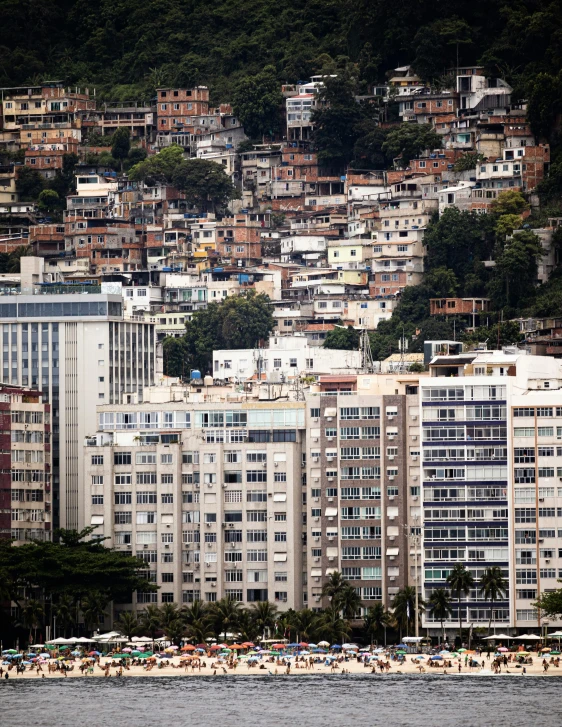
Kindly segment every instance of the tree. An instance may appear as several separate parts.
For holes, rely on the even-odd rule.
[[[98,626],[102,617],[106,615],[105,611],[108,601],[107,597],[101,592],[89,592],[80,602],[80,608],[84,621],[85,626],[87,631],[92,631]]]
[[[158,153],[134,165],[129,171],[128,176],[130,180],[136,182],[141,181],[146,183],[150,186],[160,183],[172,184],[176,170],[184,163],[184,151],[182,147],[173,144],[163,149]]]
[[[124,127],[119,127],[113,134],[112,139],[111,156],[120,163],[121,172],[123,169],[123,162],[128,156],[131,148],[130,141],[130,133],[128,128]]]
[[[392,615],[386,609],[382,603],[376,603],[375,605],[369,608],[365,617],[365,633],[369,638],[371,643],[381,643],[381,635],[387,627],[391,625],[392,621]]]
[[[466,152],[456,161],[453,167],[455,172],[460,172],[473,170],[486,158],[483,154],[471,152]]]
[[[494,602],[505,598],[507,594],[508,584],[507,580],[503,576],[502,569],[498,566],[491,566],[486,568],[480,580],[480,593],[486,600],[490,602],[490,617],[488,631],[490,635],[492,623]]]
[[[169,622],[166,629],[166,634],[169,640],[175,645],[179,646],[181,641],[186,634],[186,625],[184,621],[178,615],[178,617],[170,621]]]
[[[416,124],[404,123],[397,127],[389,130],[386,135],[386,139],[382,146],[383,151],[399,161],[401,168],[407,168],[412,158],[418,157],[422,151],[440,149],[442,146],[442,139],[429,124]]]
[[[233,632],[237,629],[238,620],[241,610],[241,604],[230,596],[226,596],[213,604],[210,613],[211,624],[218,639],[223,632],[225,640],[229,631]]]
[[[180,337],[168,336],[162,341],[163,361],[163,365],[164,375],[175,377],[184,378],[188,372],[186,369],[186,363],[187,353],[185,337]]]
[[[328,332],[324,341],[323,347],[326,348],[345,350],[358,350],[360,336],[360,332],[350,325],[346,327],[337,326],[332,330]]]
[[[293,624],[296,631],[296,636],[297,640],[301,640],[307,642],[311,641],[315,632],[317,627],[318,615],[310,609],[306,608],[295,613]]]
[[[445,588],[438,588],[432,592],[428,601],[430,610],[434,618],[440,621],[442,629],[442,643],[445,644],[445,629],[444,622],[452,615],[451,602],[451,595]]]
[[[410,626],[415,624],[416,614],[415,604],[416,598],[416,590],[414,586],[407,586],[396,594],[392,602],[393,614],[401,631],[405,629],[408,635]],[[425,606],[422,598],[418,597],[418,617],[423,611]]]
[[[38,199],[40,194],[45,187],[45,181],[38,171],[27,166],[23,166],[18,169],[16,181],[16,190],[19,196],[22,201],[34,201]]]
[[[265,634],[267,629],[273,629],[278,611],[277,606],[267,601],[254,603],[253,605],[250,614],[253,621],[259,634]]]
[[[48,212],[52,213],[59,206],[60,200],[59,196],[57,192],[51,189],[43,189],[40,193],[38,199],[38,209],[43,212]]]
[[[225,349],[243,349],[255,348],[260,341],[267,340],[275,327],[268,296],[250,291],[242,296],[231,296],[219,303],[210,303],[205,310],[195,312],[186,325],[185,345],[190,366],[206,372],[210,369],[213,351]]]
[[[489,210],[500,218],[503,215],[520,215],[525,211],[529,210],[530,206],[521,192],[517,190],[504,190],[493,200]]]
[[[512,235],[514,231],[520,227],[522,222],[521,216],[517,214],[505,214],[500,216],[497,220],[495,228],[497,238],[501,245],[507,237]]]
[[[215,211],[219,208],[225,207],[228,202],[238,196],[237,190],[221,165],[214,162],[202,159],[188,159],[177,165],[172,175],[172,184],[179,190],[184,192],[188,203],[196,207],[201,211]]]
[[[25,601],[21,614],[22,622],[23,626],[29,629],[29,643],[31,643],[33,630],[33,643],[36,643],[37,635],[37,629],[40,625],[44,617],[44,608],[40,601],[32,598]]]
[[[316,623],[315,638],[320,638],[328,640],[332,643],[342,642],[348,637],[351,632],[351,628],[349,623],[346,619],[342,618],[340,610],[333,605],[321,613]]]
[[[246,76],[239,81],[234,88],[232,99],[233,111],[244,127],[245,133],[252,139],[259,139],[266,135],[273,136],[280,131],[281,127],[283,97],[280,90],[274,66],[269,65],[256,75]]]
[[[473,576],[467,569],[465,565],[457,562],[447,577],[447,581],[453,594],[456,594],[458,606],[459,628],[459,636],[462,645],[462,617],[461,600],[463,595],[467,597],[475,584]]]
[[[139,622],[135,614],[129,611],[122,611],[119,615],[119,617],[115,624],[116,628],[131,642],[132,637],[138,634],[139,626]]]
[[[57,627],[62,630],[63,636],[66,636],[67,630],[75,624],[76,618],[76,610],[75,605],[69,595],[61,594],[52,606],[52,614],[56,620]]]
[[[341,591],[333,602],[333,603],[339,607],[345,618],[351,619],[355,618],[361,607],[361,598],[355,589],[351,585],[347,584],[345,588]]]
[[[413,41],[415,52],[413,66],[417,73],[426,81],[430,81],[443,75],[453,65],[459,66],[459,46],[469,46],[472,42],[473,29],[467,21],[454,16],[450,18],[440,18],[431,23],[422,25],[416,34]]]
[[[506,244],[502,252],[496,261],[495,276],[496,285],[493,296],[498,307],[505,305],[517,308],[527,299],[533,295],[538,271],[538,261],[544,254],[539,237],[529,230],[522,230],[514,233],[512,237]]]
[[[181,617],[178,607],[175,603],[164,603],[160,609],[160,620],[162,628],[167,632],[171,624]]]
[[[156,605],[148,605],[141,615],[141,626],[143,631],[147,632],[150,636],[154,645],[154,641],[156,636],[156,632],[161,629],[161,611]]]
[[[375,154],[376,138],[372,137],[368,142],[365,137],[374,133],[377,127],[378,109],[377,105],[361,102],[356,98],[357,90],[357,78],[347,69],[337,69],[336,74],[323,76],[323,83],[318,92],[317,104],[312,116],[314,145],[318,151],[318,158],[320,162],[343,167],[351,161],[355,155],[368,156],[368,146],[373,145],[370,151]]]
[[[322,590],[322,596],[329,598],[332,603],[337,602],[339,597],[348,585],[339,571],[332,571],[329,576],[328,579],[324,584]]]
[[[562,588],[542,593],[536,602],[532,603],[533,607],[541,611],[543,615],[551,618],[558,619],[562,616]],[[562,582],[559,578],[558,582]]]

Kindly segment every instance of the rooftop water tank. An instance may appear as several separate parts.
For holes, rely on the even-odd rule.
[[[202,377],[201,376],[201,372],[198,370],[196,369],[191,371],[191,379],[200,381]]]

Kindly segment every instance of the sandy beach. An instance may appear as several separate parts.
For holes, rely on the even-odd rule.
[[[123,668],[122,676],[119,675],[120,669],[115,660],[102,657],[99,664],[94,665],[93,673],[79,671],[80,659],[67,663],[74,666],[74,670],[67,672],[49,672],[47,664],[42,664],[42,671],[38,673],[35,668],[16,675],[16,669],[9,670],[9,679],[60,679],[73,678],[88,679],[100,677],[105,678],[119,678],[153,676],[177,677],[206,676],[265,676],[288,675],[293,676],[317,674],[334,675],[358,674],[371,675],[375,678],[384,678],[386,674],[414,676],[428,674],[439,676],[472,675],[495,676],[492,668],[493,656],[488,660],[485,653],[474,658],[480,663],[480,667],[465,666],[464,656],[460,659],[452,659],[452,667],[429,667],[427,655],[420,662],[410,653],[404,662],[390,661],[390,669],[382,671],[377,667],[373,673],[374,661],[367,665],[354,659],[329,665],[324,660],[311,666],[291,658],[289,673],[286,665],[278,661],[271,662],[264,660],[252,666],[240,659],[234,666],[204,656],[200,665],[182,661],[179,655],[164,661],[165,666],[154,665],[150,670],[142,664]],[[562,676],[562,661],[558,667],[548,659],[549,667],[545,673],[542,656],[533,655],[533,664],[527,664],[523,667],[511,662],[501,668],[501,675],[532,676]],[[109,676],[106,676],[105,665],[109,665]],[[3,665],[2,670],[6,673],[7,667]]]

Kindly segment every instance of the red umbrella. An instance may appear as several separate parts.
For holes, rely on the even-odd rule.
[[[283,649],[285,648],[285,644],[273,644],[272,648],[275,649]]]
[[[184,651],[194,651],[196,647],[190,644],[187,644],[183,646],[181,650]]]
[[[301,642],[300,641],[299,646],[304,647],[308,647],[308,643],[305,642]]]
[[[244,642],[242,645],[243,647],[248,648],[252,648],[256,645],[254,643],[250,642]]]
[[[199,644],[195,646],[198,648],[205,649],[205,650],[209,647],[205,644]]]
[[[210,650],[213,651],[220,650],[222,647],[219,645],[214,645],[210,647]]]

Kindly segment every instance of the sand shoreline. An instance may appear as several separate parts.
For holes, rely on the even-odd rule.
[[[228,668],[228,664],[219,664],[216,668],[212,668],[207,661],[207,666],[192,670],[191,665],[186,669],[180,663],[179,658],[169,659],[169,665],[162,668],[155,667],[149,670],[139,665],[123,669],[122,677],[117,674],[119,668],[115,663],[111,663],[108,677],[103,669],[96,665],[93,674],[81,673],[78,668],[80,661],[74,662],[74,670],[65,674],[59,671],[49,673],[46,664],[42,665],[43,671],[38,674],[33,670],[18,674],[13,669],[9,673],[9,679],[1,681],[22,680],[33,680],[111,678],[112,680],[131,677],[229,677],[246,676],[255,677],[324,675],[335,676],[348,676],[367,675],[377,679],[387,676],[378,669],[375,675],[370,667],[354,660],[340,663],[335,670],[324,663],[314,664],[313,668],[297,668],[293,660],[289,675],[285,666],[269,662],[264,663],[265,669],[261,669],[257,666],[248,667],[243,661],[235,668]],[[492,660],[488,661],[484,655],[478,657],[478,661],[485,664],[485,668],[469,668],[464,666],[464,659],[461,660],[461,670],[459,674],[457,660],[453,661],[453,666],[447,669],[424,666],[424,671],[411,661],[412,656],[408,654],[407,661],[401,664],[393,661],[387,675],[410,676],[467,676],[562,676],[562,665],[557,668],[550,664],[548,671],[544,672],[541,657],[535,658],[533,665],[525,665],[526,672],[512,663],[502,667],[502,673],[495,675],[491,667]],[[106,663],[102,660],[102,667]]]

